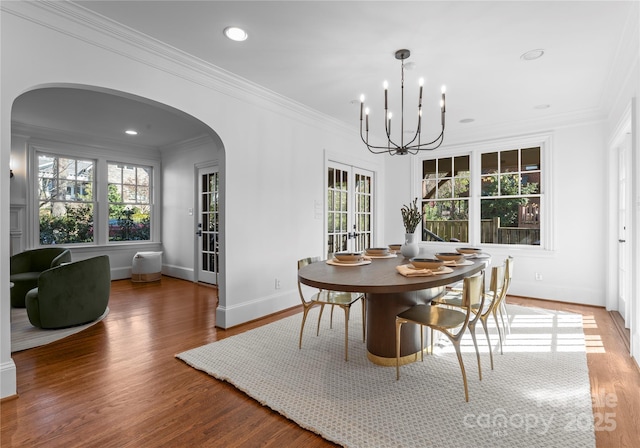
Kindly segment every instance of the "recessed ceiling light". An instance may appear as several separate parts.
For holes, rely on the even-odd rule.
[[[126,130],[125,133],[129,135],[137,135],[138,133],[137,131],[130,129],[128,130]]]
[[[462,119],[458,122],[463,123],[470,123],[475,121],[475,119],[471,118],[464,118],[466,119]]]
[[[522,59],[528,61],[535,60],[543,56],[544,54],[544,50],[542,49],[535,49],[526,52],[519,57]]]
[[[542,104],[534,106],[534,110],[535,109],[541,110],[550,108],[550,105],[548,104]]]
[[[243,41],[247,39],[248,38],[248,34],[242,29],[238,27],[235,27],[231,26],[224,29],[224,35],[228,38],[234,41]]]

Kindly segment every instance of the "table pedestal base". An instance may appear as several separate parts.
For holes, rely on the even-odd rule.
[[[396,293],[374,294],[366,293],[367,307],[367,355],[369,360],[376,364],[386,366],[395,366],[396,360],[395,329],[395,316],[417,304],[429,304],[432,299],[444,294],[444,286],[416,291]],[[420,359],[420,337],[419,326],[414,324],[403,324],[401,331],[401,346],[400,361],[401,365],[414,362]],[[425,338],[425,350],[429,345],[426,337]]]

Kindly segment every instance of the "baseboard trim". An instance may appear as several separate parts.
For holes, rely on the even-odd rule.
[[[621,338],[629,354],[631,349],[630,340],[630,330],[625,328],[625,323],[623,318],[618,311],[612,310],[614,311],[608,311],[611,317],[615,327]]]

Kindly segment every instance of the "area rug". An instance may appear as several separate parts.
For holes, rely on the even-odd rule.
[[[104,313],[96,320],[90,323],[78,326],[68,328],[51,330],[37,328],[30,323],[25,308],[11,308],[11,353],[16,352],[48,344],[64,338],[81,331],[94,325],[106,317],[109,312],[108,306]]]
[[[344,322],[340,312],[334,314],[333,329],[329,329],[325,314],[319,337],[315,335],[316,314],[310,314],[303,338],[302,350],[297,347],[301,315],[295,315],[253,330],[175,355],[187,364],[216,378],[230,383],[259,402],[325,439],[347,447],[595,447],[594,421],[581,315],[509,305],[511,330],[501,356],[497,343],[496,329],[492,328],[494,348],[495,370],[490,369],[487,343],[480,330],[478,336],[482,351],[483,380],[479,381],[475,352],[469,339],[464,341],[463,357],[468,376],[470,401],[465,403],[460,369],[452,345],[441,341],[424,361],[402,366],[400,380],[396,382],[395,367],[382,367],[367,361],[365,344],[358,338],[361,322],[360,307],[353,307],[349,347],[349,362],[344,361]]]

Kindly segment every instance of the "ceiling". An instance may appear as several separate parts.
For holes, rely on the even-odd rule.
[[[399,117],[400,63],[393,54],[402,47],[412,51],[405,75],[405,114],[416,116],[419,77],[425,77],[423,108],[426,133],[436,132],[439,122],[440,85],[447,85],[447,133],[453,133],[474,127],[492,127],[604,113],[608,83],[633,2],[587,1],[372,1],[147,1],[78,1],[77,4],[218,67],[355,127],[359,124],[359,96],[364,93],[371,111],[372,128],[382,123],[383,95],[382,80],[389,80],[390,109]],[[104,110],[112,111],[123,98],[102,96],[86,102],[80,92],[54,108],[39,107],[37,103],[53,101],[52,91],[39,95],[36,90],[26,104],[14,107],[14,120],[29,120],[45,127],[55,118],[59,127],[64,119],[92,122],[91,133],[122,131],[128,120],[141,116],[130,102],[121,110],[131,112],[114,114],[115,128],[103,117],[103,130],[96,126],[87,105],[109,104]],[[187,132],[201,132],[173,113],[140,103],[149,122],[140,124],[149,140],[138,139],[143,144],[159,146],[177,141]],[[250,36],[245,42],[233,42],[223,37],[223,29],[230,25],[243,27]],[[544,49],[544,57],[531,61],[522,60],[521,55],[532,49]],[[82,113],[76,108],[77,101],[86,103]],[[173,128],[178,135],[159,135]],[[152,123],[153,119],[166,120],[169,113],[170,122]],[[405,119],[406,129],[416,125]],[[152,109],[163,117],[155,118]]]

